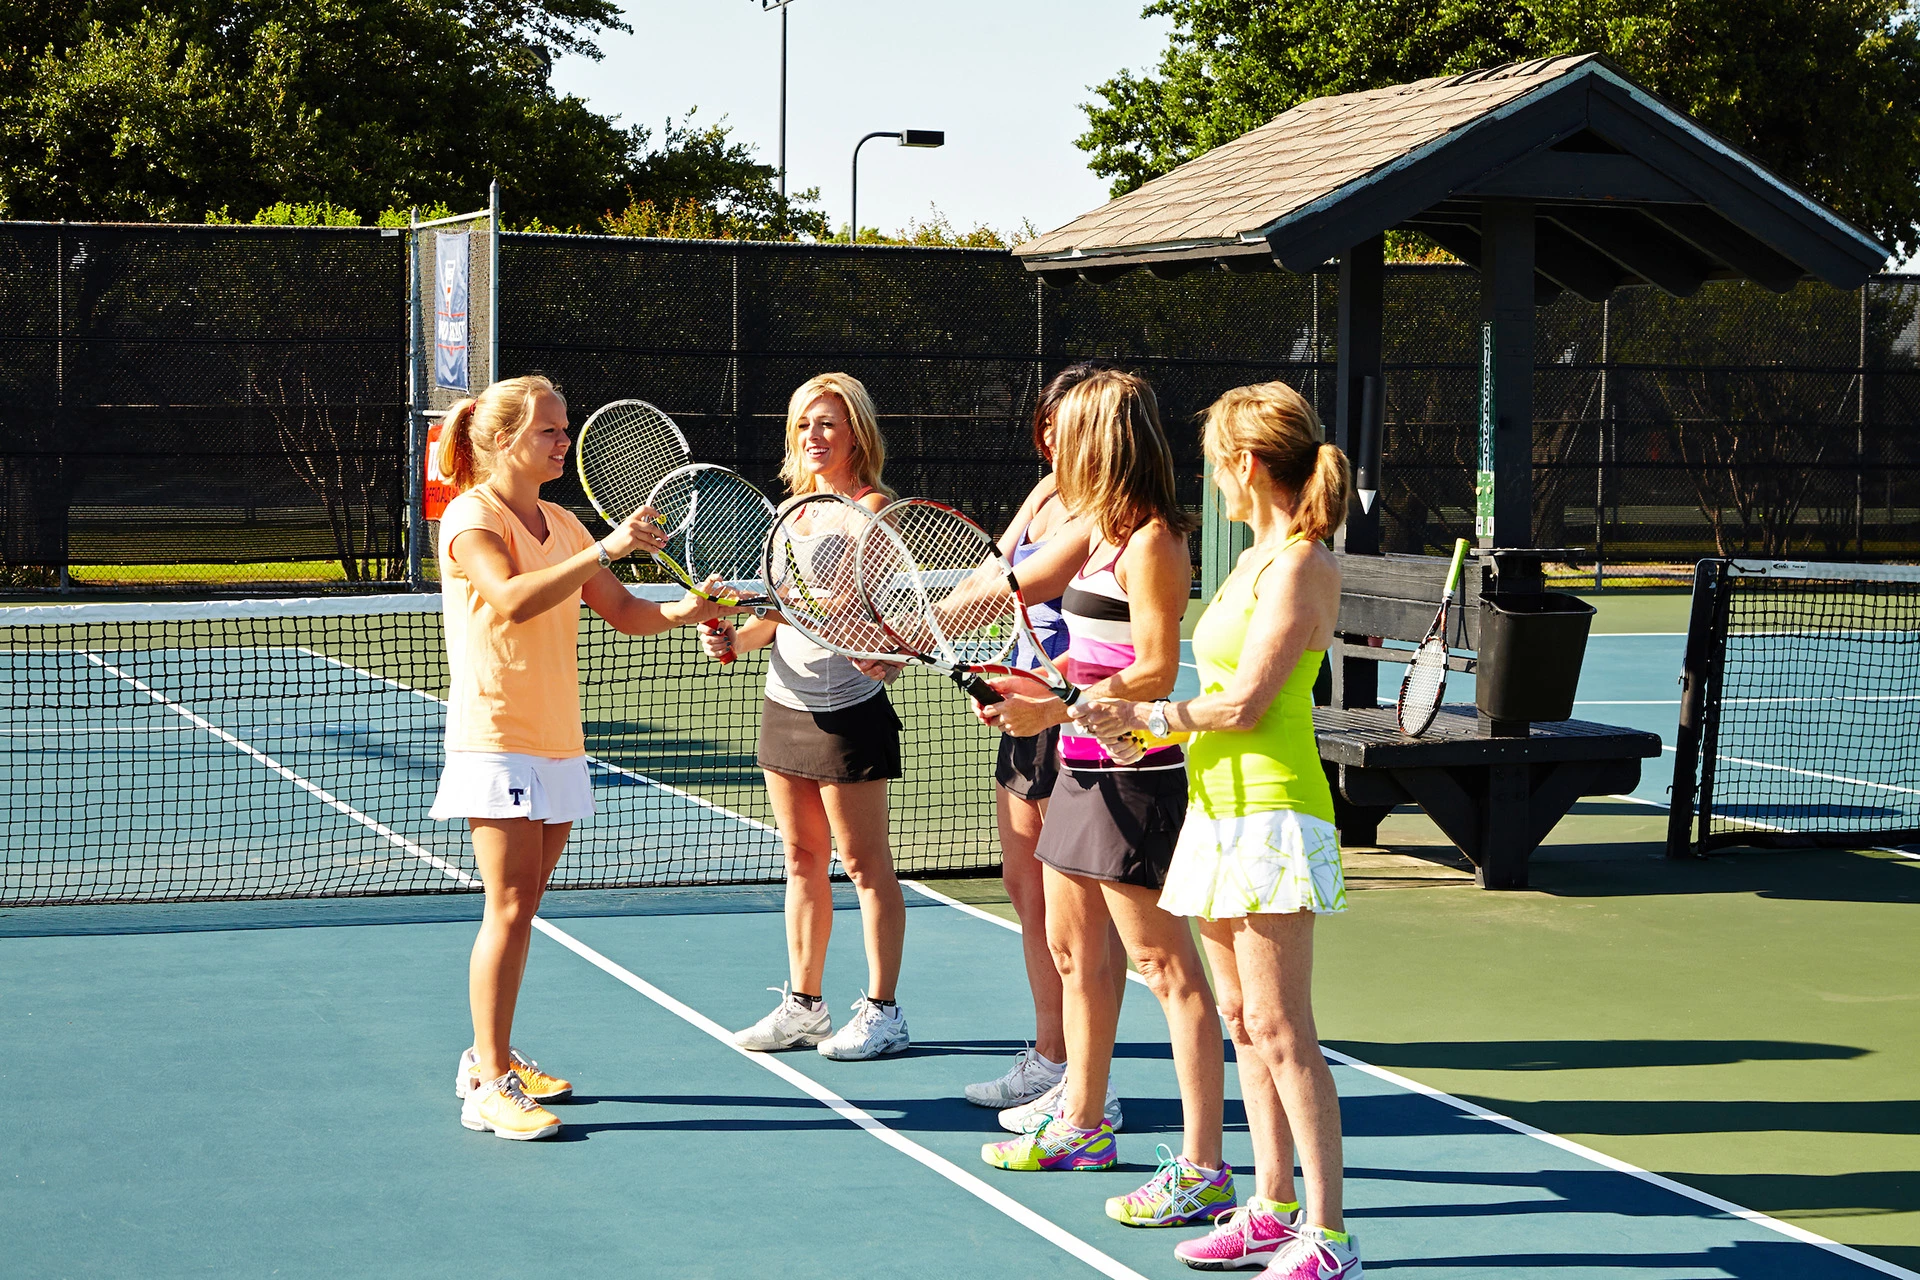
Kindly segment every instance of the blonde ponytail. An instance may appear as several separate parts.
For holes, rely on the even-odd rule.
[[[477,401],[471,397],[457,402],[442,415],[435,464],[439,474],[458,492],[464,492],[476,484],[474,455],[469,433],[470,425]]]
[[[1292,502],[1293,518],[1290,533],[1321,542],[1332,536],[1346,520],[1351,489],[1351,465],[1342,451],[1326,441],[1324,427],[1312,406],[1292,386],[1278,381],[1235,388],[1225,393],[1208,409],[1203,432],[1203,446],[1209,460],[1218,466],[1242,451],[1256,457]]]
[[[556,385],[544,375],[534,374],[494,382],[476,398],[463,399],[444,412],[435,463],[441,475],[460,493],[486,480],[494,470],[499,453],[510,450],[536,417],[540,395],[551,395],[565,403]]]

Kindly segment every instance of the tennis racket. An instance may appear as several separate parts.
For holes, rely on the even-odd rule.
[[[1444,694],[1448,659],[1446,636],[1448,613],[1461,576],[1468,543],[1460,538],[1456,543],[1441,602],[1435,619],[1415,653],[1401,685],[1396,708],[1397,721],[1401,731],[1415,738],[1424,734],[1435,719]]]
[[[575,453],[576,471],[593,510],[614,526],[645,504],[657,485],[671,472],[688,465],[692,458],[684,434],[667,414],[642,400],[616,400],[597,409],[581,427]]]
[[[875,518],[867,508],[835,493],[814,493],[791,498],[779,508],[763,549],[761,576],[782,620],[813,642],[841,656],[861,660],[898,662],[902,660],[860,599],[856,548]]]
[[[1081,692],[1062,675],[1035,636],[1015,571],[986,531],[959,511],[929,499],[905,499],[890,504],[875,516],[858,549],[863,602],[903,659],[947,673],[982,706],[1005,701],[984,676],[1018,677],[1073,705]],[[1118,763],[1131,764],[1150,747],[1166,746],[1185,737],[1159,739],[1135,732],[1128,745],[1110,753]],[[1006,660],[1020,640],[1037,657],[1038,671],[1007,665]]]
[[[759,575],[762,549],[774,519],[773,507],[755,487],[731,469],[705,464],[692,464],[667,473],[646,498],[667,533],[667,543],[653,558],[691,591],[726,606],[763,607],[771,603]],[[703,588],[708,577],[715,575],[722,581],[722,594],[711,594]],[[730,649],[719,661],[730,665],[735,659]],[[701,627],[711,635],[719,628],[709,621]]]

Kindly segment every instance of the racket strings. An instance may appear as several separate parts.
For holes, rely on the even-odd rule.
[[[863,525],[872,517],[863,509],[836,498],[822,501],[806,500],[789,507],[780,517],[768,543],[765,569],[769,593],[777,602],[784,617],[801,632],[829,649],[858,653],[892,652],[893,646],[860,600],[856,549]]]
[[[1447,650],[1437,641],[1422,645],[1412,661],[1403,682],[1397,710],[1401,728],[1412,735],[1423,732],[1435,717],[1447,674]]]
[[[680,430],[665,413],[643,402],[625,401],[603,406],[582,426],[577,464],[582,483],[598,510],[609,520],[623,519],[645,503],[650,493],[669,473],[688,464],[690,453]]]
[[[947,660],[971,664],[998,663],[1010,652],[1013,643],[1015,602],[999,566],[997,550],[984,530],[958,513],[935,504],[907,501],[885,508],[862,545],[861,586],[877,614],[892,632],[923,653],[938,650]]]
[[[669,536],[666,550],[697,584],[713,573],[729,584],[758,582],[761,554],[774,517],[770,506],[756,488],[735,473],[718,468],[697,467],[668,475],[654,491],[650,500]]]

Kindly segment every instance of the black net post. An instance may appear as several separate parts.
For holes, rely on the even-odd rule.
[[[1726,616],[1723,587],[1728,561],[1708,558],[1696,565],[1683,669],[1679,680],[1682,688],[1668,826],[1667,857],[1689,857],[1693,851],[1693,828],[1697,795],[1704,811],[1710,802],[1711,772],[1697,784],[1703,734],[1711,719],[1710,708],[1717,697],[1718,669],[1724,649]]]

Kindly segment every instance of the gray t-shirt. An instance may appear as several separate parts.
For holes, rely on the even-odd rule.
[[[778,626],[772,644],[766,684],[766,697],[792,709],[811,711],[834,711],[857,705],[881,693],[885,685],[863,674],[850,660],[822,647],[789,625]]]

